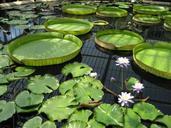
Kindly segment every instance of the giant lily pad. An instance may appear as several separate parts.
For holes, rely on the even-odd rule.
[[[53,92],[52,91],[57,89],[59,85],[59,81],[54,77],[49,75],[41,76],[37,75],[39,76],[32,77],[29,81],[29,84],[27,86],[28,89],[32,92],[36,94],[49,93]]]
[[[149,26],[147,25],[155,25],[160,23],[161,21],[159,17],[157,16],[148,15],[140,14],[136,14],[133,18],[133,20],[134,22],[140,24]]]
[[[69,14],[80,15],[85,15],[92,14],[96,12],[96,6],[87,5],[75,4],[66,4],[68,5],[64,5],[62,8],[62,11]]]
[[[102,123],[106,125],[106,126],[110,125],[123,126],[123,114],[122,109],[118,106],[120,105],[114,104],[115,105],[106,104],[102,104],[96,108],[95,111],[95,118],[97,121]]]
[[[21,128],[34,128],[32,127],[37,128],[56,128],[56,127],[55,123],[50,121],[46,121],[43,123],[42,124],[42,119],[38,116],[37,116],[33,118],[24,123],[23,127]]]
[[[138,44],[143,43],[143,38],[138,34],[130,31],[124,30],[114,30],[110,29],[112,30],[106,30],[97,32],[96,35],[95,41],[99,46],[112,50],[131,50]]]
[[[138,102],[140,103],[135,104],[133,108],[133,111],[137,113],[138,113],[139,116],[140,114],[141,119],[153,121],[154,120],[159,116],[163,114],[151,104],[143,102]]]
[[[13,102],[7,102],[3,100],[1,100],[0,103],[0,122],[4,121],[12,117],[15,112],[15,103]]]
[[[16,104],[20,107],[22,108],[27,107],[35,106],[40,104],[40,102],[41,104],[44,98],[44,96],[42,95],[38,95],[31,93],[30,93],[27,91],[22,91],[22,92],[18,94],[15,100]]]
[[[45,23],[45,28],[49,31],[56,31],[54,32],[58,31],[61,32],[65,34],[68,33],[76,35],[81,35],[87,33],[92,29],[93,25],[94,24],[86,20],[81,19],[69,18],[56,18],[58,19],[49,20],[46,22]]]
[[[115,7],[106,7],[102,6],[104,7],[99,7],[97,10],[96,14],[100,16],[107,17],[124,17],[128,15],[128,12],[126,10]]]
[[[164,21],[164,27],[167,31],[171,31],[171,19],[168,19]]]
[[[72,74],[73,77],[77,77],[85,75],[90,73],[93,69],[87,65],[82,63],[74,62],[73,64],[69,64],[65,66],[62,70],[62,73],[66,76],[70,74]]]
[[[145,14],[157,15],[161,15],[163,13],[167,12],[169,9],[170,8],[162,6],[154,5],[134,5],[133,10],[135,12]]]
[[[163,77],[164,78],[171,79],[171,49],[171,44],[163,42],[158,42],[154,44],[142,44],[137,46],[133,51],[133,56],[135,63],[143,69],[157,76]]]
[[[40,33],[24,36],[13,41],[8,45],[8,52],[12,59],[18,63],[19,63],[31,66],[40,66],[57,64],[65,62],[72,59],[73,58],[78,54],[82,45],[82,41],[73,35],[64,35],[60,33],[54,32],[48,32],[46,33]]]
[[[67,96],[56,96],[51,98],[46,101],[45,102],[42,106],[39,111],[39,113],[45,113],[51,121],[57,120],[60,121],[64,119],[67,119],[76,109],[76,107],[73,107],[78,104],[75,100],[75,98]]]

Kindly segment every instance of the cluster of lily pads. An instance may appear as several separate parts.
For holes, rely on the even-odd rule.
[[[56,122],[64,122],[63,128],[104,128],[110,126],[120,128],[144,128],[148,127],[153,128],[170,128],[171,126],[170,119],[171,121],[171,116],[165,115],[156,108],[155,106],[140,99],[136,101],[131,96],[131,92],[135,91],[139,85],[136,85],[140,82],[137,79],[132,77],[127,80],[126,85],[128,89],[129,87],[129,92],[123,92],[119,95],[114,96],[119,100],[113,101],[113,104],[103,103],[102,99],[107,89],[95,76],[91,77],[94,73],[92,68],[87,65],[82,63],[74,62],[63,67],[62,74],[68,78],[68,79],[60,83],[58,79],[54,76],[47,74],[42,76],[38,75],[29,77],[27,77],[27,83],[24,90],[17,94],[14,101],[10,101],[0,100],[0,123],[7,120],[17,113],[27,113],[36,112],[39,114],[25,122],[22,126],[24,128],[40,127],[43,128],[56,128]],[[26,76],[31,74],[36,70],[23,67],[17,67],[14,73],[21,77]],[[124,58],[119,58],[116,62],[117,65],[127,67],[129,62]],[[48,99],[44,98],[45,94],[49,94],[55,91],[59,91],[59,93],[52,97]],[[43,121],[42,117],[42,113],[46,114],[47,120]],[[150,123],[146,127],[144,124],[146,121]],[[132,102],[135,101],[134,105],[127,105]],[[121,102],[121,105],[117,104]],[[3,86],[5,85],[0,85],[0,87]]]

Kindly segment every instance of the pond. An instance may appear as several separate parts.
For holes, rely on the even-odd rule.
[[[94,37],[95,39],[95,33],[100,30],[111,29],[128,30],[136,32],[140,34],[146,41],[150,43],[154,43],[157,41],[164,41],[171,42],[171,32],[165,31],[162,24],[157,25],[145,27],[134,23],[131,20],[133,16],[132,12],[132,8],[128,9],[129,13],[127,17],[121,18],[102,18],[95,15],[78,16],[66,14],[61,12],[61,6],[56,4],[55,6],[44,9],[38,17],[33,19],[28,17],[28,24],[34,29],[21,29],[26,26],[9,25],[1,24],[4,31],[0,30],[0,39],[3,45],[8,44],[9,42],[26,34],[41,32],[46,31],[43,29],[37,29],[32,25],[38,25],[43,24],[45,20],[50,18],[50,16],[55,17],[72,17],[76,18],[87,19],[92,22],[98,20],[105,20],[109,22],[109,25],[103,26],[95,26],[89,33],[82,35],[78,36],[83,42],[83,46],[78,56],[70,61],[63,64],[55,65],[52,66],[36,67],[36,72],[32,75],[37,75],[52,74],[56,76],[59,81],[64,81],[68,78],[61,74],[61,70],[63,66],[69,63],[76,61],[84,63],[92,67],[98,75],[98,79],[101,80],[104,85],[111,90],[119,93],[119,90],[121,83],[120,79],[121,75],[121,70],[114,64],[118,57],[128,57],[131,63],[129,67],[124,70],[124,78],[134,77],[140,80],[140,81],[145,87],[143,91],[143,97],[151,97],[148,101],[156,106],[161,111],[166,114],[171,114],[171,80],[164,79],[151,74],[146,72],[136,65],[132,57],[132,53],[128,52],[109,51],[95,44]],[[15,99],[16,95],[24,89],[27,82],[26,78],[12,82],[11,82],[8,88],[8,92],[4,95],[0,97],[0,100],[5,100],[9,101]],[[0,128],[20,128],[22,123],[36,115],[36,113],[32,113],[30,114],[17,114],[13,116],[13,118],[7,121],[0,124]],[[116,100],[111,94],[105,93],[102,101],[106,103],[114,103]],[[56,95],[60,92],[56,91],[52,93],[45,95],[45,100]],[[6,15],[9,11],[8,10],[0,10],[1,17]],[[111,82],[111,76],[116,78],[115,83]],[[9,72],[12,70],[9,68],[4,71]],[[36,10],[35,14],[40,12]],[[45,118],[43,114],[41,118]],[[10,11],[13,10],[15,9],[10,9]],[[59,127],[61,124],[59,122]]]

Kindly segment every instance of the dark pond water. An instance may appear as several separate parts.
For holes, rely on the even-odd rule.
[[[144,97],[150,96],[149,102],[153,104],[165,114],[171,114],[171,81],[157,77],[146,72],[142,70],[133,62],[132,57],[132,53],[118,52],[110,52],[100,47],[95,45],[94,39],[95,33],[99,30],[110,28],[117,29],[125,29],[134,31],[142,35],[147,42],[154,42],[154,44],[157,40],[164,41],[171,41],[171,33],[167,32],[163,29],[162,24],[157,26],[145,27],[140,26],[131,24],[131,19],[132,15],[130,12],[127,17],[123,18],[104,18],[109,22],[109,26],[95,26],[90,33],[78,37],[84,42],[81,52],[75,59],[69,62],[77,61],[88,64],[93,67],[94,71],[98,73],[98,78],[102,81],[105,86],[114,91],[119,92],[119,88],[121,84],[120,78],[121,72],[119,68],[115,66],[115,61],[118,57],[125,56],[131,60],[131,64],[128,69],[124,69],[124,75],[125,79],[132,76],[137,78],[144,84],[145,88],[143,92]],[[2,25],[5,30],[10,32],[6,33],[0,30],[0,39],[4,44],[8,43],[12,40],[24,34],[39,32],[45,30],[26,30],[20,29],[14,26]],[[32,114],[22,115],[23,114],[16,115],[11,119],[1,124],[0,123],[0,128],[16,128],[21,126],[23,122],[29,118],[35,115],[33,112]],[[24,88],[26,80],[19,80],[11,83],[8,89],[9,91],[7,94],[0,98],[0,99],[11,100],[15,99],[15,96]],[[36,74],[43,74],[50,73],[56,75],[58,79],[62,81],[66,79],[63,75],[60,74],[61,68],[66,64],[70,62],[61,65],[57,65],[45,67],[38,67]],[[76,16],[64,14],[59,10],[57,4],[53,12],[55,17],[72,17],[89,19],[90,21],[94,21],[100,19],[104,19],[94,15],[84,16]],[[104,102],[109,103],[114,103],[115,101],[112,95],[106,93],[103,99]],[[45,21],[40,18],[30,20],[30,24],[41,24]],[[111,83],[110,80],[111,77],[114,77],[118,80],[114,83]],[[54,93],[50,95],[46,95],[46,98],[48,98],[58,94],[58,92],[54,92]],[[4,10],[1,14],[2,15],[6,14]]]

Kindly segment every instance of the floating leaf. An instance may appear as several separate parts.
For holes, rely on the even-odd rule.
[[[35,72],[35,69],[28,67],[18,67],[15,69],[16,73],[15,71],[15,76],[18,77],[28,76]]]
[[[124,117],[124,128],[137,128],[141,123],[140,117],[131,109],[127,109],[126,115]]]
[[[142,102],[141,102],[136,104],[135,104],[133,108],[134,111],[139,114],[142,119],[147,120],[153,121],[154,120],[159,116],[163,114],[157,109],[156,109],[154,105],[148,103]]]
[[[30,28],[30,29],[35,30],[41,29],[45,29],[45,26],[43,25],[35,25],[31,27]]]
[[[10,58],[6,55],[0,55],[0,68],[2,68],[12,65],[13,63]]]
[[[0,85],[0,96],[1,96],[5,93],[7,92],[7,86],[5,85]]]
[[[128,90],[132,90],[133,89],[132,86],[136,84],[136,83],[140,81],[136,78],[132,77],[130,77],[126,82]]]
[[[70,119],[69,117],[69,122],[75,121],[79,121],[88,122],[88,120],[92,113],[90,110],[80,110],[82,111],[77,111],[71,115]]]
[[[27,24],[29,22],[25,20],[11,20],[7,22],[7,24],[14,25],[20,25]]]
[[[79,103],[75,102],[75,98],[67,96],[56,96],[51,98],[46,101],[45,102],[42,106],[39,111],[39,113],[45,113],[48,117],[49,119],[53,121],[56,120],[60,121],[64,119],[67,119],[76,109],[76,107],[73,107]]]
[[[47,75],[41,76],[37,75],[37,76],[31,78],[27,87],[30,91],[36,94],[49,93],[50,93],[54,90],[56,90],[59,86],[59,81],[53,76]]]
[[[86,74],[89,74],[93,69],[87,65],[82,63],[74,62],[74,63],[66,65],[62,70],[62,73],[66,76],[70,74],[72,74],[73,77],[77,77],[82,76]]]
[[[47,121],[42,124],[42,119],[38,116],[35,117],[31,119],[26,122],[25,123],[23,126],[23,128],[56,128],[56,126],[54,122]]]
[[[101,100],[104,94],[104,92],[102,90],[103,86],[101,82],[100,81],[88,76],[85,76],[80,78],[67,81],[64,82],[60,85],[59,90],[61,94],[66,94],[68,92],[72,92],[73,94],[76,98],[76,100],[80,102],[81,103],[86,103],[96,100],[94,101],[98,101]]]
[[[96,108],[95,111],[95,118],[97,121],[102,123],[108,126],[109,125],[123,126],[123,112],[120,106],[116,104],[112,105],[108,104],[102,104]]]
[[[22,91],[22,92],[18,94],[15,100],[16,103],[19,107],[24,108],[22,107],[27,107],[39,105],[43,101],[44,97],[43,95],[39,95],[31,93],[30,93],[27,91]]]
[[[91,119],[88,123],[88,128],[105,128],[105,126],[99,123],[94,119]]]
[[[7,102],[3,100],[1,100],[0,103],[0,122],[4,121],[12,117],[15,112],[15,103],[13,102]]]
[[[153,124],[149,127],[152,128],[167,128],[156,124]],[[168,126],[168,128],[169,128],[169,127]]]
[[[38,111],[38,110],[40,106],[38,106],[40,105],[31,107],[25,108],[21,108],[16,105],[16,109],[17,113],[28,113]]]
[[[2,74],[0,74],[0,84],[5,84],[9,83],[7,79],[6,75]]]
[[[169,128],[171,128],[171,116],[167,115],[163,116],[162,118],[158,118],[156,121],[161,123],[165,125]]]
[[[87,123],[80,121],[75,121],[71,122],[61,127],[64,128],[87,128]]]

